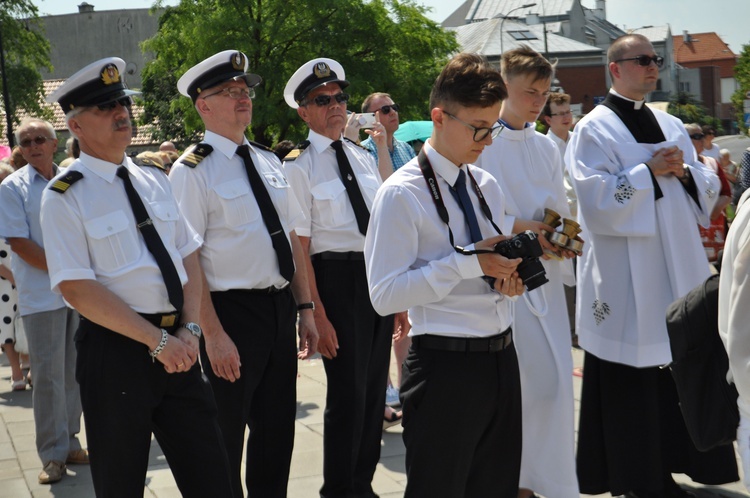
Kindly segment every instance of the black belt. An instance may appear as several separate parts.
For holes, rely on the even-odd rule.
[[[477,352],[489,352],[489,353],[501,351],[509,347],[512,343],[512,335],[510,327],[505,331],[495,336],[484,338],[462,338],[425,334],[412,337],[412,343],[416,349],[424,349],[466,353]]]
[[[264,295],[275,294],[290,290],[290,286],[288,282],[284,286],[280,287],[272,286],[264,288],[246,289],[231,289],[234,291],[245,294],[249,294]]]
[[[180,313],[174,312],[172,313],[149,314],[139,313],[139,315],[154,325],[160,328],[168,329],[178,327],[180,318]]]
[[[320,260],[321,261],[364,261],[364,252],[337,252],[327,251],[311,255],[311,260],[314,261]]]

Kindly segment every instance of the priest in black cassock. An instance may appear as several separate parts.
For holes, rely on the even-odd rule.
[[[586,351],[581,406],[577,462],[580,490],[587,494],[611,493],[636,498],[693,496],[674,482],[672,473],[685,473],[698,483],[717,484],[739,480],[732,445],[702,453],[697,451],[688,436],[679,408],[676,391],[669,370],[658,368],[672,361],[664,316],[667,306],[704,280],[710,272],[698,231],[698,223],[707,227],[711,210],[719,194],[719,179],[699,162],[681,122],[672,116],[644,105],[646,95],[655,89],[663,61],[646,37],[628,34],[614,41],[608,52],[608,67],[614,83],[606,99],[579,123],[567,150],[566,162],[579,202],[579,220],[590,241],[578,265],[578,296],[576,318],[580,346]]]

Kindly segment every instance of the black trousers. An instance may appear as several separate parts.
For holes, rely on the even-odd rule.
[[[393,316],[381,317],[374,311],[369,296],[364,261],[319,261],[313,261],[318,290],[329,320],[336,331],[339,347],[336,358],[324,361],[327,378],[327,393],[324,417],[324,483],[319,493],[323,498],[354,497],[375,497],[371,484],[380,455],[380,448],[393,321]]]
[[[686,473],[694,481],[706,484],[722,484],[739,480],[733,445],[722,446],[706,452],[699,452],[690,439],[679,409],[677,392],[669,370],[656,367],[638,368],[601,359],[590,353],[585,353],[579,424],[577,466],[580,490],[586,494],[600,494],[608,491],[614,496],[633,491],[659,493],[668,489],[672,482],[672,473]]]
[[[98,498],[130,498],[143,496],[152,432],[156,438],[169,464],[183,497],[231,496],[227,459],[216,418],[216,408],[210,388],[197,363],[189,372],[168,374],[159,361],[152,362],[146,346],[82,318],[76,336],[77,356],[76,377],[79,382],[95,492]]]
[[[241,463],[246,426],[250,432],[247,440],[246,483],[249,498],[265,498],[286,497],[289,472],[294,441],[294,426],[296,411],[296,377],[297,373],[296,340],[296,305],[289,288],[275,294],[258,294],[251,291],[235,290],[211,293],[212,302],[223,327],[238,349],[241,361],[240,378],[232,383],[214,375],[202,342],[201,357],[207,376],[211,383],[219,412],[218,418],[229,460],[232,487],[236,498],[243,496],[241,480]]]
[[[412,344],[403,366],[403,379],[400,392],[403,410],[403,437],[406,448],[406,462],[407,482],[404,498],[517,498],[520,470],[521,448],[521,395],[517,356],[513,344],[500,352],[452,352],[422,349]]]

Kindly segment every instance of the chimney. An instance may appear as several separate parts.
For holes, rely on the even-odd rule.
[[[606,20],[606,1],[604,0],[596,0],[595,14],[598,18],[602,20]]]
[[[541,19],[539,15],[535,13],[528,13],[525,19],[525,23],[528,25],[534,25],[541,24]]]
[[[79,13],[89,13],[94,11],[94,5],[92,5],[84,1],[79,6],[78,4]]]
[[[687,30],[683,30],[683,42],[687,44],[690,43],[691,43],[691,37]]]

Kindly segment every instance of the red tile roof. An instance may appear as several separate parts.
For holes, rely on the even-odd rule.
[[[717,61],[728,60],[735,61],[737,57],[723,40],[714,32],[707,33],[690,33],[689,36],[690,41],[686,43],[684,39],[683,35],[674,35],[673,40],[675,61],[679,64],[685,64],[706,62],[709,65],[714,65]]]
[[[63,132],[66,136],[69,135],[65,120],[65,116],[60,106],[56,103],[52,104],[43,101],[43,107],[50,110],[53,114],[53,118],[50,121],[57,133]],[[132,139],[131,146],[137,146],[160,145],[151,139],[151,133],[153,129],[153,125],[143,125],[137,127],[137,136]],[[44,91],[44,95],[49,95],[59,87],[66,80],[62,79],[55,79],[43,81]],[[4,129],[6,122],[4,108],[0,113],[0,123],[2,123],[3,130],[2,137],[0,137],[0,145],[8,145],[7,137]],[[143,107],[134,103],[133,108],[134,121],[137,121],[143,113]],[[28,115],[26,112],[20,112],[20,120]]]

